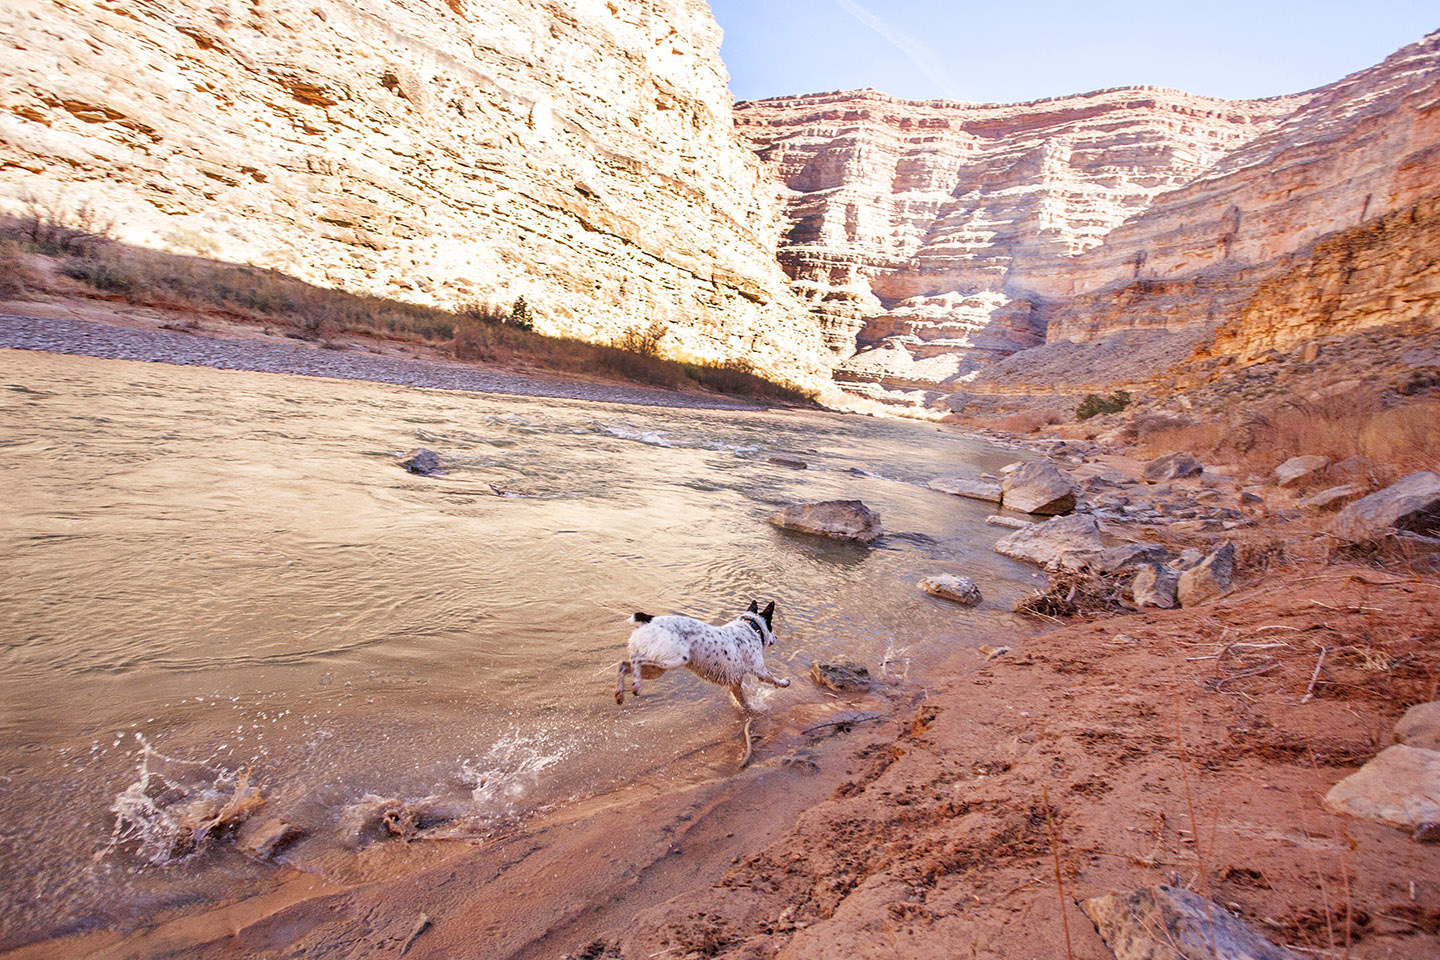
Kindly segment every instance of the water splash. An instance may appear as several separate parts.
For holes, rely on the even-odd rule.
[[[211,766],[214,757],[200,762],[169,757],[156,750],[140,732],[133,734],[140,745],[136,779],[117,794],[109,810],[115,815],[115,824],[108,842],[96,856],[97,861],[121,845],[135,843],[138,855],[151,865],[162,866],[185,860],[199,852],[210,838],[238,825],[265,802],[258,785],[252,784],[246,769],[232,771]]]

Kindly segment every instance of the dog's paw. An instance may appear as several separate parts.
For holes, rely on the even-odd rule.
[[[617,704],[623,705],[625,696],[623,691],[617,691],[615,695],[615,700]]]
[[[776,685],[781,688],[784,688],[790,686],[791,680],[789,678],[778,680]]]

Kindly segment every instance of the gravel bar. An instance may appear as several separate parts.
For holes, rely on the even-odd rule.
[[[759,410],[765,407],[736,399],[702,396],[648,387],[591,383],[554,377],[495,372],[478,366],[429,360],[379,356],[356,349],[327,349],[307,343],[280,343],[258,339],[233,339],[57,318],[44,318],[0,313],[0,347],[115,359],[352,380],[362,380],[403,386],[642,405],[710,409]]]

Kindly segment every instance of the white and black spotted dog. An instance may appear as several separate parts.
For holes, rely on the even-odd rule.
[[[629,658],[619,662],[616,702],[623,704],[626,673],[632,674],[632,693],[641,695],[642,679],[655,679],[670,669],[685,667],[705,680],[728,687],[733,701],[743,710],[750,710],[742,691],[742,682],[749,675],[781,688],[790,686],[790,680],[774,678],[763,663],[763,648],[776,643],[772,625],[775,606],[773,601],[762,611],[753,600],[747,611],[734,620],[722,625],[712,625],[687,616],[671,615],[655,617],[642,613],[633,614],[631,622],[638,625],[629,638]]]

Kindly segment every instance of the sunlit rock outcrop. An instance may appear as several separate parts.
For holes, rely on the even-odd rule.
[[[673,325],[665,344],[686,355],[714,359],[742,356],[797,379],[813,381],[826,370],[815,325],[789,291],[773,256],[779,226],[757,162],[733,131],[727,74],[719,58],[720,31],[701,0],[415,0],[283,0],[115,4],[92,0],[18,0],[7,5],[0,60],[0,208],[17,213],[29,196],[73,210],[90,203],[124,241],[277,268],[317,283],[446,306],[477,299],[505,303],[522,294],[535,306],[539,329],[605,341],[628,326],[661,320]]]

